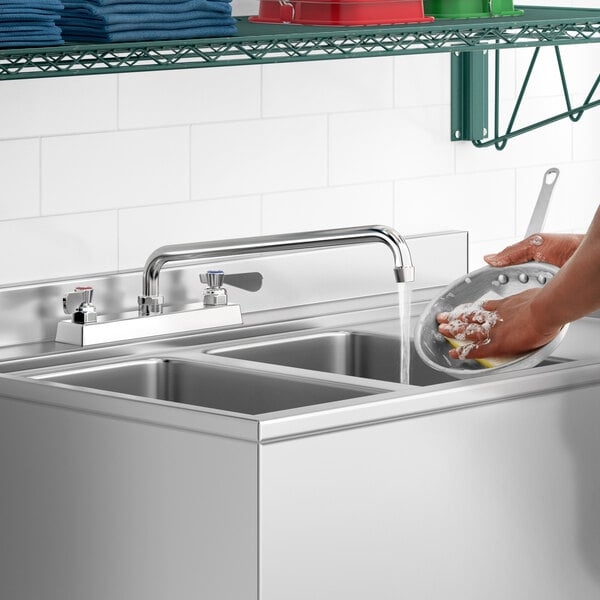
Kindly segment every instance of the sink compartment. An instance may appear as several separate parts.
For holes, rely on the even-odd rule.
[[[312,334],[306,334],[253,342],[212,349],[207,353],[265,363],[399,383],[400,375],[399,357],[400,355],[399,339],[389,336],[358,332],[335,331]],[[410,385],[425,386],[458,380],[449,375],[433,370],[422,361],[411,344],[410,373]],[[563,361],[549,359],[541,365],[553,364]]]
[[[212,354],[260,362],[393,382],[399,383],[400,368],[399,363],[400,350],[398,341],[395,337],[347,331],[335,331],[322,333],[259,341],[209,350]],[[410,383],[419,386],[455,381],[455,379],[431,369],[422,362],[411,345],[411,360]]]
[[[380,393],[388,390],[326,382],[276,374],[255,372],[247,370],[171,358],[153,358],[148,359],[57,370],[29,376],[34,379],[105,391],[253,415],[343,400]]]

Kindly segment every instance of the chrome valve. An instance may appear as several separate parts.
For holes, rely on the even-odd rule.
[[[204,278],[201,274],[200,280],[206,282],[209,286],[205,289],[203,299],[204,305],[208,307],[228,305],[228,299],[227,292],[223,285],[225,275],[223,270],[208,270]]]
[[[88,286],[75,287],[73,292],[66,293],[63,297],[63,309],[66,314],[71,315],[73,323],[83,324],[88,323],[93,323],[97,322],[97,315],[95,306],[92,304],[93,292],[93,288]]]

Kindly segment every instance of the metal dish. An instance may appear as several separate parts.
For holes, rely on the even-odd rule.
[[[474,359],[464,360],[449,358],[448,353],[451,348],[447,340],[438,332],[436,316],[439,312],[450,311],[460,304],[476,302],[482,298],[499,297],[507,297],[532,288],[540,288],[558,272],[558,267],[546,263],[531,262],[520,265],[499,268],[485,267],[456,280],[426,307],[417,324],[414,337],[415,348],[422,360],[432,368],[457,378],[466,378],[485,375],[497,372],[528,368],[533,367],[548,358],[561,342],[569,325],[564,326],[560,332],[551,342],[536,350],[520,355],[513,360],[496,367],[485,367]]]

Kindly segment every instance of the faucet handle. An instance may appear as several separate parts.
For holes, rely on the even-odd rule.
[[[78,286],[71,292],[66,293],[63,297],[63,311],[67,314],[72,315],[73,322],[78,323],[85,323],[96,322],[97,318],[95,306],[92,304],[93,292],[93,288],[89,286]]]
[[[224,282],[225,274],[223,270],[210,270],[206,272],[205,281],[210,288],[218,288],[222,287]],[[201,274],[201,276],[201,282],[203,279]]]
[[[237,273],[224,275],[223,282],[229,286],[233,286],[246,291],[255,292],[261,289],[262,285],[263,277],[260,272],[248,272],[244,273]],[[200,279],[201,283],[211,285],[208,278],[208,274],[204,273],[200,273]]]
[[[205,289],[203,300],[204,306],[210,307],[215,306],[222,306],[228,304],[228,298],[226,289],[221,286],[223,286],[225,275],[223,270],[210,270],[205,273],[200,275],[200,280],[209,286]]]

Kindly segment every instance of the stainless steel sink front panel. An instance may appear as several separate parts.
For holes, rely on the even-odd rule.
[[[60,370],[33,376],[34,379],[54,382],[79,387],[191,405],[220,410],[254,415],[350,399],[375,394],[385,390],[318,381],[302,378],[233,368],[171,358],[152,358],[143,360],[112,363],[74,369]]]

